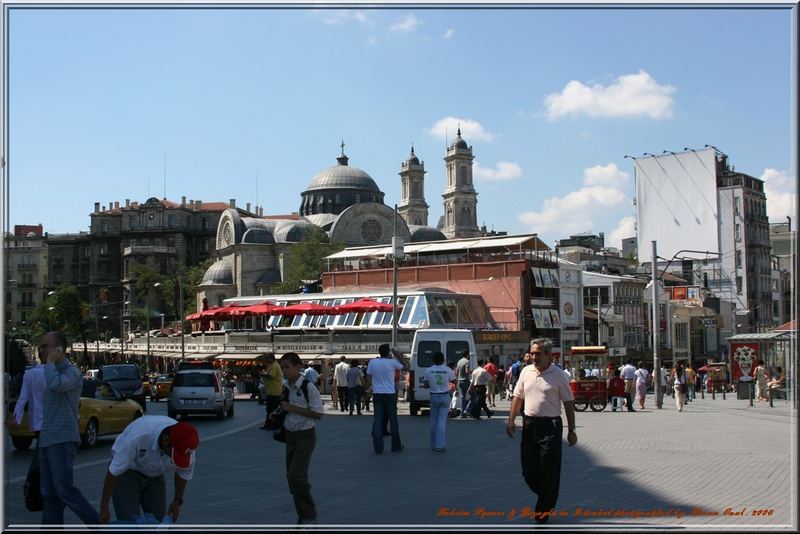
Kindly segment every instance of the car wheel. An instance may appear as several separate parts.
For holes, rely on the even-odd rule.
[[[27,437],[16,437],[12,436],[11,438],[13,446],[18,450],[25,450],[29,449],[30,445],[32,444],[33,438]]]
[[[226,412],[224,405],[223,406],[216,414],[216,418],[219,420],[224,420]]]
[[[418,404],[411,402],[410,405],[410,415],[413,416],[417,416],[419,412],[420,408]]]
[[[84,434],[81,437],[81,443],[83,447],[87,448],[91,448],[95,446],[97,442],[98,434],[98,425],[97,420],[93,418],[88,421]]]
[[[232,402],[229,407],[227,411],[227,416],[229,417],[233,417],[234,415],[234,403]]]

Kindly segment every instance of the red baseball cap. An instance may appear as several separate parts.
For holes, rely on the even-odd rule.
[[[199,444],[199,438],[196,429],[188,423],[184,422],[180,422],[170,427],[170,442],[172,446],[172,459],[175,465],[180,468],[188,468],[191,462],[191,457],[195,450]]]

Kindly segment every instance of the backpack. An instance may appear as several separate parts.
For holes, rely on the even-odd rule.
[[[36,464],[32,464],[27,474],[26,480],[23,487],[23,492],[26,508],[32,512],[43,511],[43,499],[41,494],[40,481],[40,472],[38,462],[38,447],[35,456]]]
[[[274,423],[275,429],[273,435],[273,439],[280,442],[286,442],[286,430],[284,426],[284,422],[288,413],[281,410],[278,414],[276,422]],[[306,378],[304,376],[300,388],[307,403],[309,403],[308,384],[311,382]],[[280,398],[280,402],[289,400],[289,388],[284,385]]]

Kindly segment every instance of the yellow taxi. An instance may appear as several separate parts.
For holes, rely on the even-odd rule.
[[[83,387],[79,404],[79,429],[82,447],[90,448],[96,445],[98,437],[122,432],[128,424],[144,414],[142,408],[137,402],[130,399],[125,399],[119,391],[111,384],[88,379],[84,379]],[[11,425],[15,403],[11,403],[7,426],[14,448],[22,450],[27,449],[35,438],[34,433],[29,429],[27,408],[19,428],[15,428]]]
[[[151,382],[150,389],[150,400],[153,402],[157,402],[158,400],[168,398],[172,384],[172,376],[164,374],[158,376],[155,380]]]

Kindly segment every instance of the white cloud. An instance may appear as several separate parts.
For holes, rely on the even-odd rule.
[[[621,252],[622,248],[622,240],[626,238],[634,237],[636,236],[635,223],[636,220],[634,216],[626,216],[619,221],[617,226],[610,234],[610,236],[607,242],[607,246],[617,247]]]
[[[322,19],[325,24],[332,25],[341,25],[351,21],[355,21],[373,28],[375,24],[364,11],[344,10],[332,10],[330,11],[324,11]]]
[[[449,116],[435,123],[427,132],[432,136],[444,139],[446,136],[449,141],[455,139],[457,130],[460,126],[462,137],[466,140],[469,145],[470,140],[477,139],[487,141],[491,141],[494,136],[488,132],[486,132],[481,124],[476,121]]]
[[[677,89],[670,85],[660,85],[643,69],[636,74],[623,75],[617,78],[616,83],[606,86],[595,84],[589,87],[576,80],[569,81],[560,93],[552,93],[547,95],[544,102],[548,119],[553,120],[566,116],[585,114],[591,117],[627,117],[648,116],[655,119],[672,118],[674,101],[671,95]]]
[[[419,19],[418,19],[413,15],[408,15],[398,20],[392,24],[389,28],[391,31],[406,32],[413,32],[420,23]]]
[[[765,193],[767,201],[767,213],[770,219],[774,222],[784,222],[787,216],[795,218],[797,199],[797,188],[794,180],[788,171],[781,171],[771,168],[767,168],[760,177],[765,183]]]
[[[446,30],[442,36],[442,38],[447,39],[449,39],[453,37],[455,33],[455,29],[451,28],[450,28]]]
[[[535,212],[525,212],[518,215],[519,221],[530,227],[530,231],[542,234],[552,234],[563,236],[595,227],[595,217],[607,214],[609,210],[623,205],[631,201],[625,192],[629,179],[629,175],[619,170],[614,163],[603,166],[599,165],[584,170],[583,187],[560,197],[553,197],[544,201],[540,210]]]
[[[476,159],[473,166],[473,175],[476,180],[481,181],[505,181],[517,179],[522,175],[522,169],[517,163],[502,161],[498,162],[494,169],[482,167]]]

